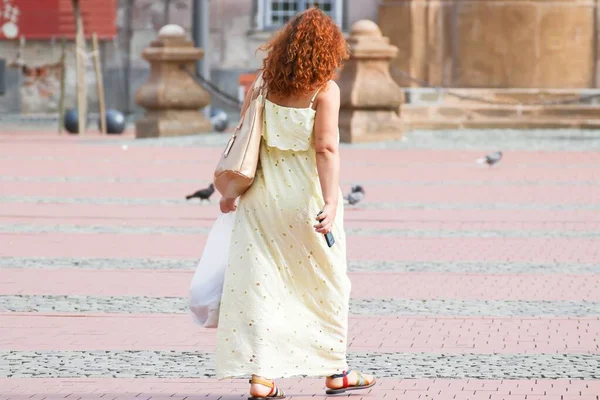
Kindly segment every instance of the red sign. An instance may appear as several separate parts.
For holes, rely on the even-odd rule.
[[[76,29],[74,15],[71,0],[0,0],[0,39],[17,39],[22,36],[28,39],[74,38]],[[80,0],[80,6],[86,38],[95,33],[102,39],[113,39],[116,35],[116,0]]]

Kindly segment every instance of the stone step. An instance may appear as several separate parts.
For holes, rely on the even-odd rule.
[[[600,118],[600,106],[593,105],[541,106],[498,106],[481,104],[473,105],[456,105],[430,106],[420,105],[418,106],[407,104],[402,107],[401,115],[404,120],[420,119],[460,119],[501,118],[522,119],[555,117],[560,118]]]
[[[487,88],[481,89],[444,89],[440,90],[423,88],[407,88],[406,90],[408,101],[412,104],[416,105],[451,104],[483,104],[476,99],[482,99],[493,102],[517,104],[556,101],[563,101],[583,98],[582,103],[591,104],[600,104],[600,89],[491,89]]]
[[[542,118],[520,119],[505,118],[499,119],[487,118],[489,119],[471,120],[435,120],[431,119],[427,120],[413,120],[404,122],[404,130],[415,130],[419,129],[426,130],[465,129],[600,129],[600,118],[594,119],[578,119],[556,118]]]

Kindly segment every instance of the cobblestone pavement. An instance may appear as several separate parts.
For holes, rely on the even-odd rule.
[[[342,146],[342,190],[358,182],[366,187],[366,201],[345,211],[348,240],[349,274],[353,284],[349,330],[349,361],[351,365],[380,378],[374,389],[352,398],[375,399],[600,400],[600,148],[600,135],[594,131],[561,130],[555,131],[462,131],[412,132],[402,141]],[[20,130],[0,132],[0,400],[115,399],[246,399],[247,381],[213,379],[216,331],[198,328],[187,313],[187,288],[218,207],[215,197],[212,202],[185,201],[183,196],[207,184],[227,135],[212,134],[180,138],[134,140],[130,133],[120,137],[75,137]],[[323,380],[303,377],[278,382],[296,399],[323,397]],[[477,166],[473,160],[492,150],[505,150],[505,157],[494,169]]]
[[[467,378],[494,379],[557,379],[561,378],[582,379],[600,379],[600,370],[596,367],[600,362],[600,355],[512,355],[468,354],[450,355],[430,353],[366,353],[352,352],[349,357],[349,363],[360,365],[366,373],[376,373],[379,378]],[[35,378],[126,377],[198,378],[214,376],[214,356],[210,353],[166,351],[49,351],[44,353],[34,352],[0,352],[3,362],[0,366],[0,377]]]
[[[356,299],[351,299],[350,313],[356,315],[434,315],[483,316],[600,316],[600,302],[586,301],[523,301],[501,300],[448,300],[381,299],[376,298],[366,299]],[[85,313],[128,313],[132,314],[147,313],[188,313],[188,299],[184,297],[110,296],[0,295],[0,312]]]
[[[402,229],[384,228],[380,229],[358,228],[346,228],[346,234],[352,236],[386,236],[444,238],[456,237],[513,238],[600,238],[600,231],[569,231],[557,230],[537,231],[507,230],[444,230]],[[6,224],[0,224],[0,232],[19,233],[90,233],[135,234],[153,234],[157,235],[172,234],[194,234],[207,235],[210,231],[210,227],[193,227],[159,226],[150,227],[140,226],[96,225],[76,225]]]
[[[494,261],[471,262],[467,261],[429,262],[413,261],[363,260],[348,260],[348,270],[355,272],[367,272],[371,271],[390,272],[446,272],[524,274],[554,274],[558,273],[577,274],[600,274],[600,264],[566,263],[548,262],[538,263]],[[43,269],[66,268],[91,269],[97,270],[108,269],[114,269],[175,270],[195,270],[197,259],[160,259],[112,258],[34,257],[8,257],[0,257],[0,265],[4,268],[38,268]]]
[[[352,292],[354,298],[392,298],[397,299],[408,298],[420,300],[439,299],[483,300],[502,300],[509,298],[514,300],[587,301],[600,301],[600,275],[545,274],[540,276],[529,274],[516,275],[498,274],[436,273],[410,273],[382,272],[374,274],[367,272],[351,272],[347,273],[352,283]],[[106,270],[63,269],[55,270],[11,269],[1,269],[0,274],[0,294],[13,295],[61,295],[66,292],[77,295],[114,296],[125,294],[139,296],[165,296],[172,297],[188,295],[187,289],[192,278],[192,271]]]
[[[600,204],[538,204],[504,203],[485,204],[477,203],[421,203],[391,202],[372,202],[355,206],[360,209],[389,210],[415,209],[424,210],[430,209],[437,210],[525,210],[574,211],[583,210],[600,211]],[[27,196],[0,196],[0,203],[60,204],[118,205],[127,206],[142,205],[163,206],[190,205],[180,199],[150,199],[144,198],[82,197]],[[202,205],[207,206],[211,204],[206,202]]]

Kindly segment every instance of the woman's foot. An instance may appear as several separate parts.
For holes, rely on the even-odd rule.
[[[375,382],[375,378],[371,375],[362,374],[355,371],[350,370],[339,375],[335,375],[326,378],[326,387],[328,388],[327,393],[330,394],[342,393],[348,390],[354,390],[365,389],[373,386]]]
[[[285,393],[277,387],[273,381],[266,379],[256,375],[253,375],[250,381],[251,385],[250,390],[251,399],[273,398],[280,399],[285,398]]]

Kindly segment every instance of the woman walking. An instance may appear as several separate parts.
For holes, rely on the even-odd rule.
[[[350,283],[346,273],[346,241],[343,226],[343,204],[339,187],[338,118],[340,103],[339,87],[331,79],[348,55],[345,39],[335,23],[322,11],[314,8],[295,16],[264,49],[268,52],[263,64],[262,75],[266,96],[263,114],[263,136],[260,151],[260,163],[253,186],[239,199],[221,198],[220,205],[222,212],[237,211],[220,309],[217,350],[217,375],[220,379],[252,375],[250,391],[252,398],[285,398],[284,392],[270,379],[302,375],[327,377],[328,394],[371,387],[375,382],[373,377],[348,370],[346,356]],[[327,232],[333,235],[335,243],[330,247],[324,236]]]

